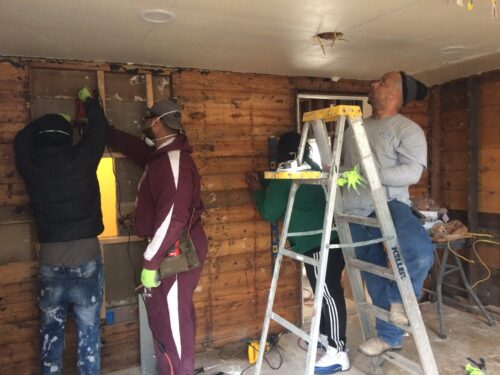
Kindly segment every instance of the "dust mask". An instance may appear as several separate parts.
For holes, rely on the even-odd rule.
[[[144,136],[143,138],[147,146],[152,147],[154,147],[155,146],[155,142],[150,138],[148,136]]]
[[[173,110],[175,111],[170,111],[163,114],[156,119],[148,128],[143,130],[143,134],[144,134],[143,138],[146,144],[150,147],[155,147],[155,141],[165,139],[176,136],[176,134],[169,135],[162,137],[158,138],[154,138],[153,132],[151,130],[152,127],[163,117],[171,113],[178,112],[177,110]]]
[[[147,145],[151,147],[155,147],[156,143],[154,142],[157,141],[170,138],[175,137],[178,135],[176,134],[172,134],[158,138],[151,138],[147,135],[144,135],[143,138],[146,144]]]

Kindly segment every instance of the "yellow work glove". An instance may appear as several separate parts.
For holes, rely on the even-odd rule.
[[[90,97],[91,99],[92,95],[88,87],[84,87],[79,91],[78,95],[79,99],[83,102],[85,102],[86,99]]]
[[[366,182],[364,178],[360,173],[359,165],[357,164],[353,169],[345,172],[341,173],[337,181],[338,186],[342,187],[346,185],[349,190],[353,189],[356,190],[360,186],[364,187]]]
[[[159,279],[158,271],[157,270],[153,270],[143,269],[141,273],[141,281],[144,287],[149,289],[157,287],[162,283]]]

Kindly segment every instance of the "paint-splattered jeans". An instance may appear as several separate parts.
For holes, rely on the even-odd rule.
[[[400,245],[401,252],[416,296],[420,296],[424,281],[433,263],[434,257],[433,253],[434,247],[428,233],[414,214],[409,206],[398,201],[394,200],[387,203],[393,221]],[[395,282],[370,273],[361,272],[374,305],[388,310],[391,303],[402,303],[401,296]],[[356,256],[360,259],[380,266],[387,267],[387,259],[382,244],[373,244],[373,245],[356,248]],[[390,345],[397,346],[402,345],[403,331],[390,323],[377,319],[376,324],[377,335]],[[378,228],[364,226],[356,224],[350,224],[351,233],[354,241],[362,241],[380,238],[381,234]],[[369,216],[374,217],[375,213]]]
[[[101,257],[77,267],[53,267],[45,265],[40,265],[39,272],[39,294],[41,351],[41,374],[62,374],[62,353],[64,346],[64,331],[68,308],[72,311],[77,329],[78,360],[77,365],[80,375],[96,375],[100,373],[100,333],[99,326],[103,284],[103,271]]]

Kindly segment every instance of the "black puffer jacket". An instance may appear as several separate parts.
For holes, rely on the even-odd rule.
[[[38,237],[41,242],[59,242],[94,237],[101,233],[104,229],[101,210],[99,186],[96,173],[97,167],[104,150],[108,124],[102,109],[95,99],[87,99],[84,104],[88,119],[89,125],[80,142],[74,146],[68,145],[40,150],[36,150],[35,143],[35,137],[38,132],[38,125],[36,120],[32,122],[17,134],[14,143],[17,168],[25,180],[37,225]]]

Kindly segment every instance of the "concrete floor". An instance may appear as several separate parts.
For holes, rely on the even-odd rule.
[[[467,356],[475,359],[484,358],[486,362],[488,375],[500,374],[500,326],[489,327],[481,317],[473,315],[445,306],[445,325],[448,339],[442,340],[437,336],[438,322],[435,304],[426,303],[421,305],[421,309],[438,367],[440,375],[448,375],[465,374],[464,367]],[[196,361],[196,367],[204,366],[208,370],[202,374],[214,375],[220,372],[233,375],[240,375],[244,369],[244,375],[250,375],[255,374],[253,368],[246,369],[248,364],[245,351],[231,359],[220,359],[220,350],[210,350],[198,355]],[[297,337],[291,334],[281,336],[278,347],[283,357],[283,364],[279,370],[273,370],[264,362],[262,375],[279,374],[299,375],[304,373],[306,352],[297,345]],[[368,358],[356,350],[362,339],[358,318],[352,301],[348,301],[348,344],[351,369],[341,374],[371,374],[371,367]],[[418,362],[418,354],[412,339],[408,337],[405,342],[401,353]],[[389,363],[384,363],[384,374],[393,375],[406,373]],[[140,370],[136,368],[113,373],[113,375],[140,375]],[[225,347],[226,354],[236,351],[237,347]],[[273,355],[270,360],[275,364],[278,358]]]

